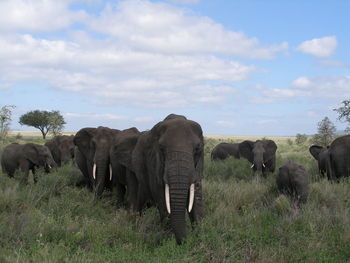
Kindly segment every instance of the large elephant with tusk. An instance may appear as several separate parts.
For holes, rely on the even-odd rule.
[[[258,140],[254,142],[249,140],[242,141],[239,145],[239,150],[240,156],[248,160],[252,164],[251,167],[256,174],[265,176],[269,172],[275,172],[276,155],[277,145],[273,140],[267,140]]]
[[[203,173],[203,136],[201,126],[197,123],[186,118],[180,115],[171,114],[156,125],[149,131],[143,133],[139,138],[133,153],[133,165],[138,183],[137,208],[140,212],[145,203],[149,201],[157,206],[162,221],[169,213],[171,226],[177,242],[179,245],[186,236],[186,223],[185,216],[187,211],[193,224],[203,216],[201,180]]]
[[[92,189],[96,197],[100,197],[103,192],[105,187],[112,188],[112,168],[110,162],[110,150],[114,136],[120,132],[119,130],[101,126],[97,128],[84,128],[78,131],[74,138],[74,144],[78,147],[75,151],[76,157],[76,163],[88,182],[90,189]]]

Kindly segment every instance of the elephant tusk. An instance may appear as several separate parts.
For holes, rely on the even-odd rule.
[[[93,168],[93,178],[95,181],[96,177],[96,163],[94,163]]]
[[[254,166],[254,164],[252,164],[250,168],[253,168]]]
[[[109,164],[110,178],[111,182],[112,180],[112,174],[113,174],[112,170],[112,166]]]
[[[264,163],[262,163],[262,166],[265,168],[266,167]]]
[[[194,201],[194,194],[195,190],[194,186],[196,185],[192,184],[191,183],[190,190],[190,194],[189,201],[188,212],[192,212],[191,211],[193,207]]]
[[[48,165],[49,169],[52,169],[51,165]]]
[[[170,199],[169,186],[167,183],[165,186],[165,198],[167,211],[170,215],[171,212],[170,205]]]

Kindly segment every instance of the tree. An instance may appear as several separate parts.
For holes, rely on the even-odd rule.
[[[332,109],[335,111],[339,114],[338,119],[342,121],[342,120],[346,120],[344,121],[349,123],[350,126],[350,99],[348,100],[346,100],[342,101],[343,106],[340,107],[336,109]],[[345,131],[345,132],[350,133],[350,127],[347,127]]]
[[[31,111],[21,116],[19,122],[21,125],[25,125],[34,127],[40,130],[44,139],[45,139],[48,132],[52,132],[54,134],[60,132],[64,127],[65,122],[63,117],[60,113],[59,111],[46,111],[34,110],[36,111]]]
[[[307,140],[307,135],[305,134],[298,134],[300,133],[296,134],[296,136],[295,143],[300,145],[301,144],[305,143]]]
[[[4,142],[4,141],[7,136],[11,122],[12,118],[12,110],[16,107],[13,105],[4,105],[0,110],[0,141]]]
[[[331,143],[335,136],[336,129],[334,125],[329,119],[328,117],[325,117],[322,121],[318,123],[318,133],[313,136],[313,143],[323,146],[327,146]]]

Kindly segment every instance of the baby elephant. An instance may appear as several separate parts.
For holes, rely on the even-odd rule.
[[[22,182],[26,184],[28,180],[29,171],[31,170],[34,178],[34,182],[38,181],[35,175],[35,167],[44,167],[46,172],[49,172],[51,168],[57,166],[54,160],[48,147],[41,145],[31,143],[23,144],[13,143],[6,146],[1,157],[1,161],[2,171],[8,175],[9,177],[13,177],[16,170],[19,169],[24,173],[24,177],[22,178]]]
[[[288,163],[279,168],[279,171],[277,175],[276,180],[277,185],[280,192],[290,197],[294,201],[296,201],[297,205],[305,204],[307,200],[308,194],[309,175],[305,171],[304,167],[291,161],[288,162]]]

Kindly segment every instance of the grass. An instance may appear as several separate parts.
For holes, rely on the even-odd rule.
[[[0,172],[0,262],[272,262],[349,262],[350,256],[350,179],[345,179],[338,183],[331,183],[318,176],[316,161],[311,158],[308,152],[308,145],[290,145],[286,142],[278,142],[277,167],[289,160],[295,161],[305,166],[311,177],[308,203],[301,209],[294,208],[286,198],[278,193],[275,181],[275,175],[271,174],[265,179],[253,177],[249,163],[244,160],[228,159],[222,162],[210,162],[210,151],[220,141],[214,138],[207,138],[205,148],[205,163],[203,184],[205,217],[193,230],[188,226],[188,237],[183,245],[177,246],[168,226],[160,223],[158,212],[155,208],[148,209],[141,217],[124,210],[115,211],[116,195],[107,191],[101,199],[96,201],[88,190],[74,186],[82,178],[73,165],[67,165],[50,174],[40,173],[38,183],[34,184],[31,177],[29,185],[23,186],[19,185],[20,173],[12,180]],[[31,140],[25,137],[21,141],[27,142]]]

